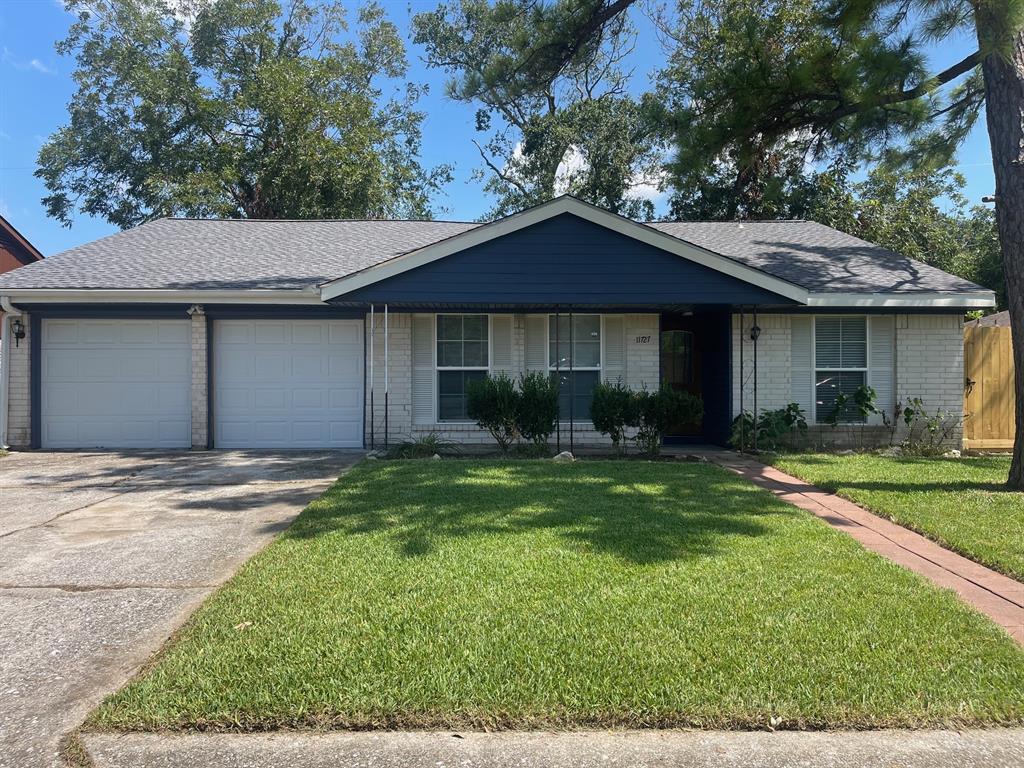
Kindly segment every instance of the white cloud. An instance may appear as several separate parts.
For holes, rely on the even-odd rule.
[[[42,63],[39,59],[34,58],[29,61],[29,67],[39,72],[46,74],[55,74],[55,70],[54,70]]]
[[[8,47],[4,46],[0,55],[0,60],[4,64],[8,65],[20,71],[33,71],[49,75],[53,75],[57,72],[37,58],[33,58],[27,61],[15,55]]]

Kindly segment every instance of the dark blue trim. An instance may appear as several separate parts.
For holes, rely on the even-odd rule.
[[[233,304],[203,304],[206,316],[218,319],[362,319],[365,313],[359,308],[336,306],[324,303],[317,305],[255,305]]]
[[[42,345],[41,324],[42,318],[37,314],[30,314],[30,438],[29,442],[30,448],[37,449],[41,447],[41,379]]]
[[[25,303],[19,302],[17,306],[35,317],[71,319],[133,319],[187,319],[189,304],[79,304]]]

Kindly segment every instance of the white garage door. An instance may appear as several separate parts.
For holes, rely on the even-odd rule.
[[[44,319],[42,325],[41,396],[41,445],[50,448],[177,448],[190,447],[191,385],[190,320],[74,319]]]
[[[363,359],[362,321],[354,320],[217,320],[214,325],[214,444],[224,448],[273,448],[362,447]]]

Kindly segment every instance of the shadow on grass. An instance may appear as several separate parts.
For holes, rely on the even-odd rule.
[[[562,539],[566,545],[611,554],[635,564],[654,563],[716,554],[729,538],[759,536],[772,532],[760,517],[803,514],[770,499],[763,492],[714,468],[690,465],[589,462],[558,466],[542,463],[463,463],[397,462],[353,473],[305,511],[285,537],[304,540],[335,533],[354,536],[386,534],[404,557],[428,555],[449,539],[475,537],[486,547],[487,538],[547,529]]]

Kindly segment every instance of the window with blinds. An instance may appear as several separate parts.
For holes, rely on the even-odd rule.
[[[863,422],[864,418],[857,410],[853,402],[853,395],[856,390],[867,383],[868,367],[868,322],[865,316],[828,316],[815,318],[814,350],[815,356],[815,414],[817,423],[826,423],[835,411],[841,394],[846,396],[846,403],[841,409],[837,419],[841,422]]]

